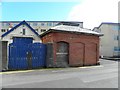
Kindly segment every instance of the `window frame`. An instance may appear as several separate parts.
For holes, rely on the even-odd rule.
[[[23,33],[21,34],[26,35],[26,29],[25,28],[21,29],[24,31],[22,31]]]

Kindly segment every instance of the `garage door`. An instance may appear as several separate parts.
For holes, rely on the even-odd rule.
[[[97,45],[94,43],[87,43],[85,46],[85,59],[84,64],[87,65],[92,65],[97,63]]]
[[[15,38],[14,40],[13,38],[13,43],[9,45],[9,64],[8,62],[9,69],[16,69],[14,70],[19,69],[29,69],[36,68],[40,68],[45,66],[46,52],[46,46],[44,44],[40,43],[32,43],[32,40],[34,39],[22,38]]]
[[[84,58],[84,44],[82,43],[75,43],[71,45],[71,49],[74,51],[71,51],[71,61],[72,65],[77,66],[83,66]]]
[[[65,42],[58,42],[57,45],[57,54],[56,52],[57,57],[56,61],[57,65],[56,63],[57,67],[68,67],[69,65],[69,56],[68,58],[69,54],[69,44]]]

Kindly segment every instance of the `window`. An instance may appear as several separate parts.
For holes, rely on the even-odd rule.
[[[23,29],[23,35],[25,35],[25,29]]]
[[[5,29],[1,29],[1,32],[6,32],[6,30]]]
[[[36,32],[38,32],[38,29],[35,29]]]
[[[6,23],[6,26],[9,26],[10,24],[11,23]]]
[[[41,29],[41,32],[45,32],[47,30],[45,29]]]
[[[46,24],[49,26],[52,26],[52,22],[50,22]]]
[[[33,26],[37,26],[37,23],[35,22],[34,21]]]
[[[9,23],[2,23],[2,26],[9,26],[11,24]]]
[[[24,23],[23,26],[24,27],[25,27]]]
[[[4,26],[4,23],[2,23],[2,26]]]
[[[44,26],[45,24],[46,23],[41,23],[41,26]]]
[[[119,30],[119,26],[113,26],[112,29],[115,30]]]
[[[119,40],[119,36],[117,35],[115,35],[114,38],[114,40]]]
[[[120,47],[115,46],[114,49],[114,51],[120,51]]]
[[[120,30],[120,25],[119,23],[118,30]]]
[[[53,26],[57,26],[59,24],[57,23],[53,23]]]

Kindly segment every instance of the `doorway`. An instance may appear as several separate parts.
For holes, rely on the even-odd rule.
[[[57,42],[57,53],[56,54],[57,58],[56,63],[57,63],[57,67],[68,67],[69,65],[69,44],[66,42],[60,41],[62,42]]]

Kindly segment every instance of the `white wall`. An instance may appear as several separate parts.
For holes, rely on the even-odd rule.
[[[33,37],[34,41],[33,39],[33,42],[41,42],[40,38],[32,31],[25,25],[24,24],[24,28],[23,25],[20,26],[13,31],[11,32],[7,35],[0,39],[3,41],[9,41],[9,43],[12,43],[12,39],[14,36],[21,37]],[[23,27],[26,31],[25,34],[26,35],[23,35]]]
[[[110,24],[104,24],[99,28],[101,29],[101,33],[105,33],[103,34],[105,35],[100,38],[101,39],[100,42],[100,48],[101,46],[100,50],[100,54],[104,56],[113,56],[118,54],[114,51],[114,46],[118,46],[118,40],[114,40],[114,36],[117,35],[118,35],[118,30],[113,30],[113,27],[116,25],[110,25],[112,24],[108,25]]]

